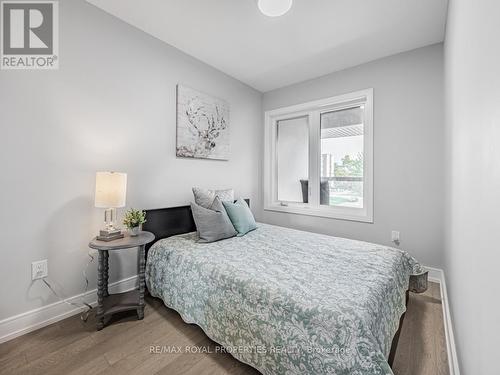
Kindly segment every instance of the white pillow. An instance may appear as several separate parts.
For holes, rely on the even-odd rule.
[[[227,201],[234,202],[234,189],[215,190],[211,190],[194,187],[192,189],[195,201],[195,203],[205,208],[210,209],[213,202],[216,196],[222,201]]]

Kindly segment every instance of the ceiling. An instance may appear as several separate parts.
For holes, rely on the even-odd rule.
[[[140,0],[86,0],[107,12],[214,67],[262,92],[268,91],[394,54],[443,41],[444,35],[448,0],[294,0],[292,11],[281,17],[269,18],[259,12],[256,0]]]

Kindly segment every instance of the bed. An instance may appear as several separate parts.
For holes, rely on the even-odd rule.
[[[259,223],[257,229],[242,237],[236,237],[208,244],[196,243],[197,233],[185,230],[192,225],[186,207],[168,215],[163,212],[148,211],[149,229],[161,238],[148,251],[146,269],[146,284],[151,295],[162,299],[165,305],[177,311],[187,323],[196,323],[213,340],[221,345],[237,359],[252,366],[264,374],[392,374],[390,352],[394,352],[402,317],[405,311],[409,277],[420,265],[405,251],[368,243],[306,232]],[[154,220],[156,216],[161,217],[162,224]]]

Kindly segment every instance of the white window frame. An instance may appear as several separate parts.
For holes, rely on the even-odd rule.
[[[265,112],[265,139],[264,162],[264,210],[323,217],[345,220],[373,223],[373,88],[364,90],[278,109]],[[320,115],[323,113],[352,107],[357,105],[364,105],[364,124],[363,203],[363,208],[344,207],[320,205],[319,200],[320,191],[319,187],[320,177],[321,151],[320,126]],[[277,200],[277,157],[276,146],[278,121],[309,115],[309,203],[286,202]]]

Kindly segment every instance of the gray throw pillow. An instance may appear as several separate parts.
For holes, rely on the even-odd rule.
[[[197,229],[200,238],[198,242],[203,243],[208,243],[236,236],[237,233],[227,214],[223,205],[220,199],[216,196],[210,208],[205,208],[195,203],[191,203],[191,208],[193,216]]]
[[[205,208],[210,208],[213,203],[216,196],[220,198],[221,201],[227,201],[234,202],[234,189],[216,190],[211,190],[194,187],[192,189],[195,201],[195,203]]]

